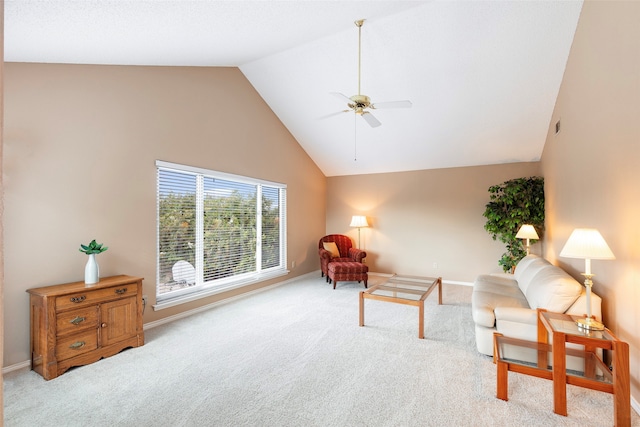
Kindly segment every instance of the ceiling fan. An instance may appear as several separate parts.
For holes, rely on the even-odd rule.
[[[348,97],[342,93],[332,92],[333,95],[347,102],[349,109],[341,111],[335,114],[352,111],[359,115],[372,127],[378,127],[382,123],[372,115],[369,110],[387,108],[409,108],[413,105],[409,100],[385,102],[373,104],[370,97],[361,93],[360,89],[361,81],[361,30],[365,19],[355,21],[355,24],[358,28],[358,94]]]

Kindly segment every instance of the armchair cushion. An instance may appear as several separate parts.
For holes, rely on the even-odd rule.
[[[340,253],[337,246],[335,242],[323,242],[323,248],[329,252],[331,256],[331,258],[336,258],[340,257]]]

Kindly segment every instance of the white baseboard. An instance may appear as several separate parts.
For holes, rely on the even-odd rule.
[[[632,395],[631,398],[631,405],[634,411],[639,415],[640,415],[640,404]]]
[[[25,368],[30,368],[31,364],[31,363],[30,359],[26,361],[17,363],[3,368],[2,371],[3,375],[10,372]]]

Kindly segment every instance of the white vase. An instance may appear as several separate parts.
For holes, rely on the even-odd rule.
[[[85,284],[93,284],[98,283],[99,279],[99,267],[97,263],[95,258],[95,254],[89,254],[88,256],[89,258],[86,264],[85,269]]]

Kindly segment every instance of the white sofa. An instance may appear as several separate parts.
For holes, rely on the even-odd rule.
[[[537,308],[544,308],[549,311],[579,315],[586,315],[586,292],[583,286],[562,269],[535,255],[528,255],[517,264],[514,274],[490,274],[478,276],[474,283],[472,297],[472,313],[475,326],[476,345],[479,352],[488,355],[493,355],[493,333],[497,331],[506,336],[533,341],[537,341]],[[601,298],[592,292],[591,309],[597,320],[601,321]]]

